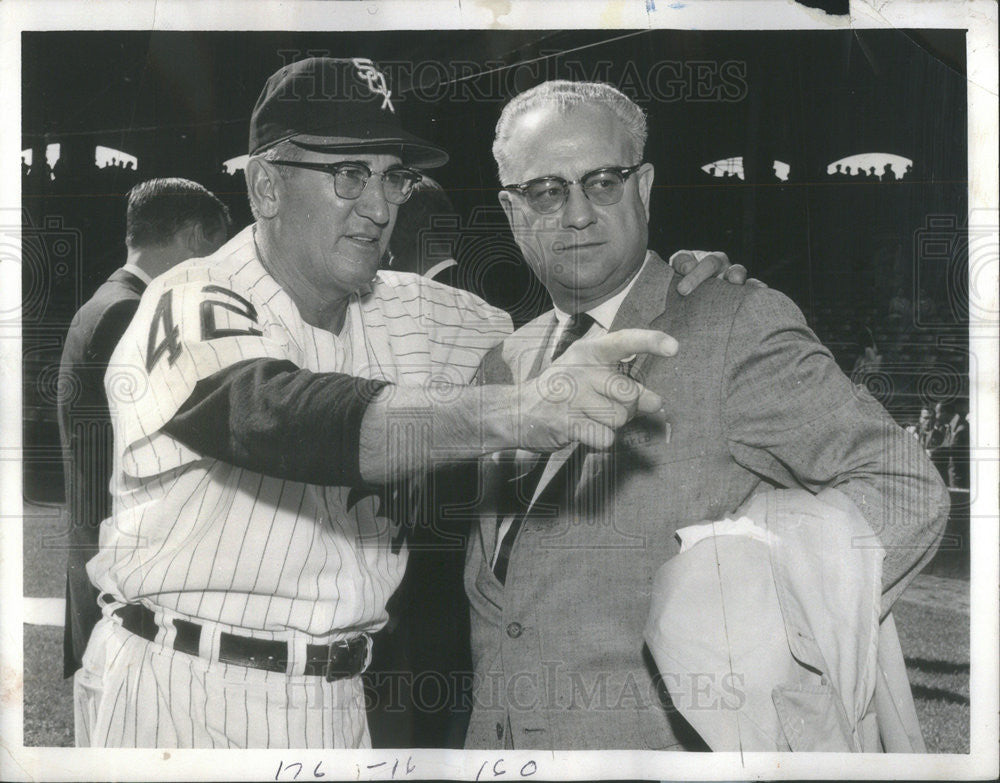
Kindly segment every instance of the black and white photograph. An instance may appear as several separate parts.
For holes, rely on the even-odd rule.
[[[2,75],[5,96],[0,303],[2,382],[2,778],[23,780],[784,779],[992,779],[998,774],[998,454],[997,5],[986,2],[398,2],[6,4]]]

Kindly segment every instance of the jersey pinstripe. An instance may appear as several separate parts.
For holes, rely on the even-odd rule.
[[[264,638],[288,638],[288,631],[321,642],[379,628],[386,620],[385,603],[402,578],[407,548],[391,546],[399,528],[374,495],[343,487],[308,485],[258,473],[201,456],[161,430],[191,394],[197,382],[237,362],[257,358],[285,359],[300,368],[416,385],[441,380],[462,384],[470,382],[484,353],[510,332],[510,317],[470,294],[404,273],[380,272],[367,291],[352,295],[343,332],[338,336],[304,323],[292,301],[258,261],[250,227],[209,258],[190,260],[152,282],[113,357],[105,380],[115,429],[114,514],[101,528],[101,551],[87,566],[94,584],[120,601],[140,601],[185,617]],[[303,443],[304,449],[323,449],[323,443]]]

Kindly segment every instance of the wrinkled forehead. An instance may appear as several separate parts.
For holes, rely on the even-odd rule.
[[[574,178],[597,167],[608,165],[625,165],[630,163],[630,138],[624,126],[614,113],[602,105],[592,103],[560,107],[554,104],[533,107],[517,117],[513,123],[507,146],[510,156],[513,178],[519,182],[542,176],[553,175]]]

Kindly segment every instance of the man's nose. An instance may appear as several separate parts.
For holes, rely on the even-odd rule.
[[[385,225],[389,219],[390,206],[385,196],[384,183],[381,176],[374,173],[368,180],[364,189],[357,200],[355,209],[358,214],[366,217],[378,225]]]
[[[596,215],[593,205],[584,193],[582,185],[577,183],[568,186],[567,201],[563,208],[562,215],[562,223],[564,227],[570,227],[581,229],[596,221]]]

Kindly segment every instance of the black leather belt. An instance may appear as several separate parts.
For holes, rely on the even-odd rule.
[[[323,676],[329,681],[355,676],[365,671],[370,660],[371,640],[366,634],[351,639],[334,642],[328,645],[308,644],[306,648],[306,662],[303,673],[307,675]],[[224,663],[277,672],[285,672],[289,658],[287,643],[280,641],[262,640],[221,632],[218,660]],[[150,641],[156,641],[159,626],[152,611],[140,604],[127,604],[114,610],[114,614],[121,618],[124,629]],[[202,626],[182,619],[169,620],[176,630],[172,649],[198,657]]]

